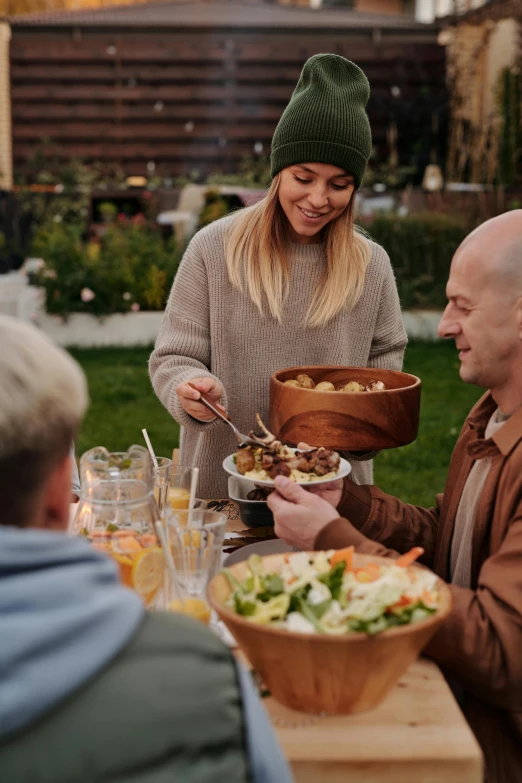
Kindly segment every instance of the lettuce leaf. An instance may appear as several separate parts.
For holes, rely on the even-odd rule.
[[[318,575],[317,579],[327,585],[330,590],[333,599],[338,599],[340,595],[344,573],[346,565],[344,561],[341,561],[333,566],[327,573]]]

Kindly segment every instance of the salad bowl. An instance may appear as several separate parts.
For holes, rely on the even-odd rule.
[[[248,562],[243,561],[230,567],[227,577],[222,571],[209,584],[208,597],[212,606],[234,637],[254,668],[260,675],[274,698],[289,708],[309,713],[339,715],[369,710],[382,702],[411,664],[417,658],[451,610],[451,594],[447,585],[432,574],[438,596],[436,609],[423,620],[389,628],[373,635],[358,630],[334,635],[289,630],[269,623],[257,623],[236,612],[229,602],[234,592],[233,582],[244,583],[250,573]],[[259,559],[265,575],[280,574],[291,554],[276,554]],[[369,563],[390,566],[390,559],[354,553],[352,567],[357,570],[366,568]],[[420,566],[414,565],[415,572],[431,573]],[[305,553],[312,559],[318,553]]]

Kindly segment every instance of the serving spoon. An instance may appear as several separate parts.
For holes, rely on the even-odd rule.
[[[198,390],[191,382],[187,382],[187,385],[194,390],[199,392],[200,396],[200,402],[219,419],[229,425],[234,432],[240,444],[257,447],[267,448],[267,444],[264,443],[249,436],[242,434],[229,418],[228,415],[215,406],[208,396]]]

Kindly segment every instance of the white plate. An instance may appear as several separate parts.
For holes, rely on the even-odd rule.
[[[326,483],[330,483],[348,476],[351,471],[351,464],[346,460],[340,457],[340,464],[339,469],[335,477],[316,479],[311,482],[304,481],[302,482],[295,482],[303,486],[314,486]],[[236,466],[233,459],[234,455],[230,455],[223,461],[223,467],[228,474],[250,482],[254,480],[241,475],[237,470]],[[268,486],[274,486],[274,482],[272,479],[264,480],[255,479],[255,485]]]

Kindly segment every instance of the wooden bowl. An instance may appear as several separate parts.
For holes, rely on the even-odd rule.
[[[442,580],[438,586],[440,592],[440,609],[426,620],[416,624],[393,628],[371,637],[361,633],[334,636],[295,633],[267,626],[257,625],[232,611],[225,603],[231,591],[228,580],[221,572],[213,579],[208,588],[209,601],[238,643],[255,669],[259,672],[274,698],[281,703],[295,710],[312,713],[347,714],[368,710],[378,705],[386,696],[429,641],[442,621],[451,610],[451,592]],[[278,571],[286,555],[279,554],[262,558],[266,571]],[[366,555],[354,554],[354,565],[359,567],[368,561],[390,563],[387,559]],[[247,563],[243,561],[230,567],[230,571],[241,581],[247,574]]]
[[[368,451],[403,446],[415,440],[418,432],[420,405],[421,381],[416,376],[396,371],[357,367],[319,366],[306,366],[283,369],[273,374],[270,381],[270,430],[282,440],[293,445],[303,441],[312,446],[321,446],[342,451]],[[382,380],[386,387],[385,391],[356,393],[318,391],[283,385],[284,381],[295,378],[302,373],[309,375],[316,384],[321,381],[330,381],[334,386],[354,380],[366,385],[373,381]]]

